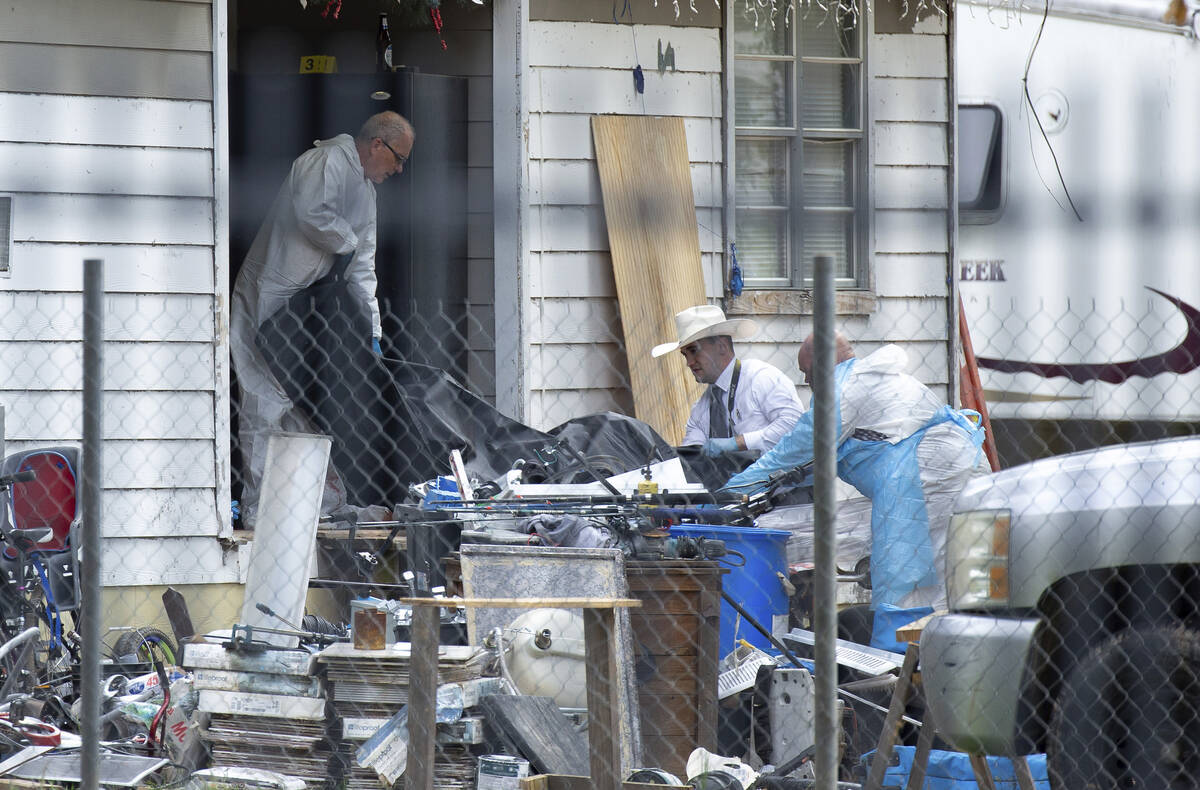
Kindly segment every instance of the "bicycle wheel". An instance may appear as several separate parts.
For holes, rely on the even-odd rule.
[[[156,658],[160,658],[167,664],[174,665],[178,663],[179,652],[172,640],[164,631],[151,627],[133,629],[123,634],[114,645],[113,652],[117,657],[135,655],[139,661],[150,662]]]

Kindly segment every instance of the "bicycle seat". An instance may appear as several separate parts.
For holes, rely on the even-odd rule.
[[[26,528],[18,530],[7,530],[4,535],[4,539],[12,544],[19,553],[27,555],[35,551],[48,549],[53,544],[54,530],[51,526]]]

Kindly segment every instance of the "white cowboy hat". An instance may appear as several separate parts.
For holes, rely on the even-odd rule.
[[[688,308],[676,314],[675,319],[679,340],[658,345],[652,349],[651,356],[657,358],[690,344],[702,338],[728,335],[736,340],[747,339],[755,335],[758,329],[757,324],[749,319],[728,319],[719,307],[712,305],[702,305]]]

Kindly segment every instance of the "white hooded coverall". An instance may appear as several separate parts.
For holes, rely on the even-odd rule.
[[[360,294],[371,313],[373,338],[381,338],[380,314],[376,297],[376,196],[374,184],[366,178],[352,135],[344,134],[328,140],[321,140],[295,160],[247,254],[235,282],[231,298],[230,327],[231,356],[240,387],[239,440],[244,469],[241,507],[244,521],[253,523],[265,461],[268,434],[282,430],[314,432],[306,416],[298,413],[271,372],[255,341],[259,328],[295,294],[330,273],[336,256],[355,253],[344,274],[351,291]],[[329,477],[321,510],[326,514],[344,505],[344,495]]]

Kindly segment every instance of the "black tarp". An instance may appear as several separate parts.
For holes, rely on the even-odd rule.
[[[509,418],[439,369],[375,355],[370,346],[370,321],[367,311],[336,273],[293,296],[287,307],[263,324],[258,337],[259,347],[293,403],[310,415],[316,429],[333,437],[331,461],[345,484],[350,504],[364,506],[374,504],[390,506],[406,499],[409,485],[449,473],[450,451],[460,449],[469,474],[483,481],[502,476],[519,459],[525,461],[525,482],[585,482],[594,479],[569,450],[555,445],[562,438],[599,474],[608,476],[676,456],[676,451],[647,424],[627,416],[609,412],[580,417],[544,433]],[[715,488],[745,464],[723,460],[714,462],[692,452],[683,456],[691,478]]]

